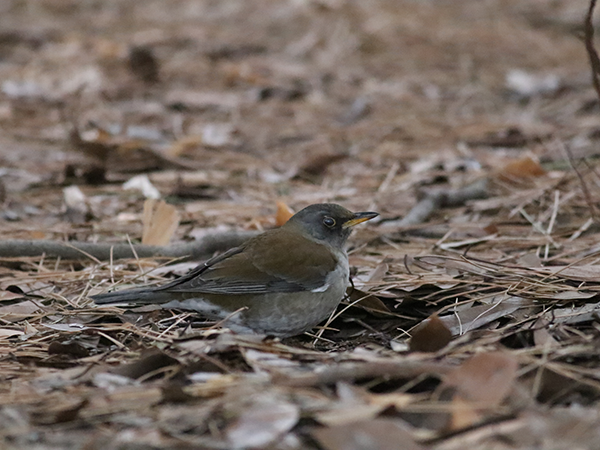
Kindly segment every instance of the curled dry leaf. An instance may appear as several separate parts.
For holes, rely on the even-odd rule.
[[[350,287],[347,292],[348,298],[348,302],[368,311],[375,314],[377,316],[382,314],[387,315],[391,314],[390,309],[377,297],[361,290]]]
[[[426,319],[413,329],[409,345],[410,351],[427,352],[435,352],[446,346],[450,341],[452,337],[452,333],[448,327],[435,315]]]
[[[7,329],[3,328],[1,329],[0,330],[0,340],[19,335],[23,335],[24,333],[23,331],[12,329]]]
[[[504,178],[511,179],[520,179],[544,176],[546,172],[540,165],[538,161],[534,160],[531,156],[528,155],[521,158],[510,161],[502,168],[499,175]]]
[[[488,304],[473,306],[470,304],[461,308],[457,308],[450,314],[440,317],[440,319],[449,329],[453,335],[461,335],[465,333],[479,328],[491,322],[509,315],[520,309],[535,307],[535,302],[531,299],[513,296],[508,296],[504,294],[500,294],[491,298]]]
[[[276,226],[282,226],[293,216],[294,212],[287,204],[281,201],[277,201],[276,206],[277,206],[277,210],[275,218]]]

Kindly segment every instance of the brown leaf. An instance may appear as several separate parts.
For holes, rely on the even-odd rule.
[[[85,398],[80,399],[76,398],[69,398],[49,407],[41,408],[33,412],[32,419],[34,423],[49,425],[49,424],[64,423],[70,422],[76,419],[80,411],[89,404],[89,400]]]
[[[540,166],[539,162],[534,160],[531,156],[528,155],[521,158],[510,161],[501,169],[500,174],[501,177],[511,179],[518,179],[536,177],[544,176],[547,172]]]
[[[548,266],[537,268],[538,271],[551,275],[555,275],[562,278],[579,281],[597,282],[600,278],[600,265],[581,265],[579,266]]]
[[[482,229],[489,235],[497,234],[499,231],[497,224],[491,223],[489,224]]]
[[[552,323],[548,320],[547,320],[542,316],[536,320],[535,325],[531,328],[533,328],[533,332],[534,342],[536,346],[547,348],[559,346],[559,342],[554,338],[553,334],[549,331],[549,325]]]
[[[299,406],[273,395],[266,394],[254,399],[249,405],[243,408],[236,421],[231,424],[225,431],[228,444],[234,448],[261,448],[273,442],[294,427],[299,419]]]
[[[344,153],[330,153],[328,154],[320,154],[310,159],[303,164],[298,173],[299,177],[313,178],[323,174],[331,164],[333,164],[347,158],[349,156]]]
[[[477,354],[444,377],[444,385],[455,389],[453,400],[452,419],[450,428],[454,430],[470,426],[480,421],[484,413],[492,411],[500,405],[512,388],[517,375],[518,363],[515,358],[504,352],[491,352]]]
[[[383,261],[377,265],[369,275],[368,278],[368,282],[372,283],[376,283],[382,281],[384,277],[387,273],[389,269],[389,265],[384,261]]]
[[[363,297],[355,306],[360,307],[372,312],[388,314],[392,312],[389,309],[380,299],[373,295],[368,294],[354,289],[354,293],[357,293]],[[351,296],[351,301],[354,296]]]
[[[452,337],[452,333],[440,319],[436,314],[423,321],[415,327],[411,334],[412,334],[409,345],[410,351],[429,352],[435,352],[446,346],[450,341]]]
[[[327,450],[419,450],[424,448],[415,442],[410,433],[404,427],[403,421],[383,418],[366,421],[362,421],[326,428],[316,428],[311,431],[312,436]]]
[[[187,153],[197,149],[202,146],[202,136],[194,135],[189,136],[185,136],[173,142],[170,147],[166,150],[165,154],[170,157],[179,157]]]
[[[501,147],[508,147],[512,148],[525,146],[529,142],[539,138],[536,136],[527,136],[520,128],[513,126],[508,128],[489,132],[481,139],[471,139],[467,140],[468,145],[478,146]]]
[[[48,351],[49,355],[59,354],[71,356],[76,358],[80,358],[85,357],[89,355],[89,351],[83,346],[79,343],[75,341],[66,341],[64,342],[54,341],[49,344]]]
[[[347,301],[355,306],[368,311],[376,316],[380,316],[384,317],[393,314],[387,306],[377,297],[360,289],[354,288],[350,286],[347,290]]]
[[[470,427],[471,426],[482,421],[485,417],[482,411],[475,407],[469,402],[464,399],[459,395],[455,395],[451,400],[452,410],[451,419],[447,426],[448,430],[457,430]]]
[[[179,224],[180,217],[175,207],[166,203],[162,200],[147,199],[144,204],[143,219],[142,217],[143,227],[143,232],[142,243],[148,245],[164,245],[168,244],[177,228]]]
[[[522,308],[532,308],[536,305],[533,300],[501,294],[489,299],[488,304],[467,307],[458,309],[452,313],[439,318],[450,330],[453,335],[463,334],[481,327],[500,318],[507,316]]]
[[[23,293],[12,292],[7,290],[0,290],[0,302],[22,298],[23,297]]]
[[[138,379],[146,376],[151,373],[159,371],[158,370],[168,366],[177,365],[178,361],[163,353],[159,352],[153,352],[132,363],[120,366],[111,371],[112,373],[134,379]]]
[[[41,311],[40,306],[33,301],[29,300],[24,301],[11,305],[7,305],[0,307],[0,317],[3,321],[8,322],[15,322],[28,318],[32,315]]]
[[[498,352],[478,353],[446,376],[443,381],[446,385],[455,387],[460,395],[467,400],[492,407],[500,403],[509,391],[516,376],[518,364],[515,358],[506,353]]]
[[[134,75],[144,82],[150,84],[155,83],[159,81],[159,64],[152,48],[145,46],[136,46],[131,48],[130,48],[128,57],[129,61],[129,68]]]
[[[74,124],[69,136],[69,141],[72,147],[97,160],[104,166],[105,165],[110,153],[114,151],[116,147],[116,143],[109,142],[109,134],[98,128],[96,138],[92,140],[83,139],[78,128]]]

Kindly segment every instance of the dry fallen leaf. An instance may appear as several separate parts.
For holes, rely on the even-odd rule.
[[[198,135],[189,135],[176,140],[170,146],[164,153],[170,157],[179,157],[187,153],[197,149],[201,147],[202,143],[202,137]]]
[[[281,201],[277,201],[276,205],[277,209],[275,220],[276,224],[278,227],[283,225],[292,217],[294,213],[292,209],[285,203]]]
[[[370,312],[381,315],[382,314],[390,314],[391,312],[389,308],[377,297],[371,294],[361,291],[361,290],[349,288],[348,292],[349,292],[348,302],[352,303],[355,306],[362,308]]]
[[[348,155],[344,153],[326,153],[317,155],[306,161],[300,168],[297,176],[299,177],[311,179],[319,176],[325,173],[329,166],[342,160],[348,158]]]
[[[226,428],[225,433],[230,448],[261,448],[275,441],[295,426],[300,416],[298,406],[274,395],[265,394],[252,399],[250,404],[242,408],[236,420]]]
[[[129,68],[134,75],[145,83],[151,84],[159,81],[159,63],[155,55],[154,51],[151,47],[140,45],[142,46],[136,46],[129,49]]]
[[[424,448],[415,442],[402,421],[392,419],[380,418],[367,421],[361,421],[332,427],[322,428],[315,428],[311,432],[315,439],[327,450],[419,450]]]
[[[521,158],[510,161],[500,170],[500,176],[509,179],[518,179],[536,177],[544,176],[547,172],[540,166],[539,162],[534,160],[531,156],[528,155]]]
[[[143,232],[142,243],[148,245],[165,245],[169,243],[179,224],[180,217],[175,207],[166,203],[162,200],[147,199],[144,204],[144,208],[142,220],[143,224]]]
[[[440,317],[440,320],[446,325],[453,335],[461,335],[479,328],[498,319],[508,316],[518,310],[526,308],[535,308],[535,303],[532,299],[510,296],[503,294],[489,298],[486,304],[474,306],[471,303],[455,310],[451,313]]]
[[[449,328],[441,321],[437,315],[435,315],[424,320],[412,330],[409,346],[411,351],[428,352],[435,352],[446,346],[450,341],[452,337],[452,334]]]
[[[447,387],[453,387],[455,391],[452,402],[452,417],[449,429],[454,430],[464,428],[472,425],[482,420],[485,414],[494,412],[511,390],[517,375],[518,363],[516,359],[507,353],[501,352],[490,352],[477,354],[444,377],[443,384]]]
[[[19,335],[23,335],[24,333],[23,331],[11,329],[0,329],[0,339],[5,339],[14,336]]]

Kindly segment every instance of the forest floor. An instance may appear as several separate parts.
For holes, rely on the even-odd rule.
[[[365,449],[600,449],[600,190],[600,110],[582,34],[588,3],[581,0],[436,0],[218,0],[6,0],[0,6],[0,240],[0,447],[4,449],[106,449],[229,448],[354,450]],[[288,212],[318,202],[335,202],[355,211],[379,211],[380,218],[356,228],[348,243],[354,288],[327,327],[285,340],[235,334],[184,311],[147,307],[98,307],[87,297],[110,289],[167,281],[255,233],[280,225]],[[140,244],[164,246],[153,256]]]

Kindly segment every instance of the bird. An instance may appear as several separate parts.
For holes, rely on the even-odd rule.
[[[229,250],[199,265],[183,276],[163,286],[128,289],[90,296],[98,305],[119,303],[136,304],[159,304],[163,307],[194,311],[209,319],[221,321],[221,325],[238,334],[258,334],[283,338],[298,335],[314,327],[331,315],[344,297],[349,283],[349,265],[345,244],[354,226],[379,216],[376,212],[352,212],[338,204],[324,203],[310,205],[296,213],[281,227],[268,230],[250,239],[238,247]]]

